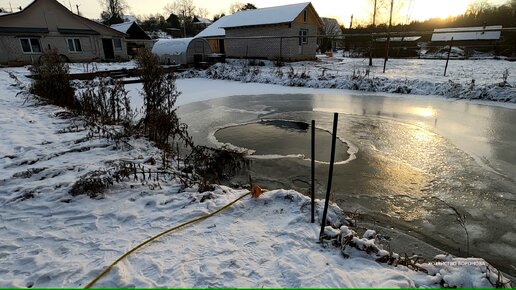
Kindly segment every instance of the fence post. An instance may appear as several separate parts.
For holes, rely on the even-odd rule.
[[[452,48],[453,41],[453,37],[452,37],[450,42],[449,47],[447,58],[446,64],[444,72],[444,77],[446,77],[447,70],[450,57]]]
[[[312,120],[311,127],[311,223],[315,223],[315,120]]]
[[[372,62],[373,56],[373,51],[374,45],[373,41],[374,43],[373,33],[371,33],[370,47],[369,60],[369,66],[372,67],[373,65],[373,60]]]
[[[336,139],[337,135],[338,119],[338,113],[334,113],[333,131],[332,140],[332,146],[331,150],[330,163],[328,177],[327,191],[326,193],[325,202],[322,221],[321,222],[321,229],[319,237],[320,241],[321,240],[326,224],[327,213],[328,209],[332,183],[333,171],[335,159]]]

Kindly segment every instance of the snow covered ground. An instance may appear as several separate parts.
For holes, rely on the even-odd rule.
[[[478,100],[489,100],[503,102],[516,102],[516,62],[510,62],[502,60],[450,60],[447,76],[443,76],[445,61],[441,60],[409,59],[393,59],[389,60],[386,73],[383,73],[383,60],[375,59],[372,67],[368,67],[368,59],[345,58],[341,57],[329,58],[320,56],[320,60],[313,62],[300,62],[288,64],[281,68],[277,68],[269,61],[228,60],[225,64],[216,64],[204,71],[187,71],[181,75],[186,78],[193,77],[273,84],[296,87],[343,89],[371,92],[424,95],[435,95],[454,98]]]
[[[178,182],[166,176],[126,181],[116,184],[106,192],[103,199],[91,199],[84,195],[72,196],[69,192],[75,182],[91,172],[113,168],[118,160],[130,161],[154,170],[158,165],[147,164],[150,157],[159,160],[160,152],[145,140],[130,140],[128,144],[116,144],[100,136],[92,138],[80,120],[66,118],[61,109],[53,106],[39,106],[17,94],[21,90],[8,75],[8,71],[14,71],[24,85],[28,83],[23,70],[1,69],[0,74],[0,227],[0,287],[83,287],[120,255],[147,238],[176,225],[220,208],[246,192],[220,186],[213,192],[199,193],[194,189],[181,190]],[[353,237],[348,226],[340,227],[339,208],[332,207],[330,218],[337,228],[330,231],[338,239],[349,238],[356,247],[346,246],[344,259],[340,248],[329,242],[324,246],[317,243],[319,225],[309,223],[309,200],[299,193],[287,190],[277,190],[266,193],[257,200],[246,198],[227,211],[208,220],[165,237],[145,247],[119,264],[95,286],[102,287],[441,287],[491,287],[497,276],[483,260],[439,257],[433,263],[419,264],[427,273],[414,271],[400,265],[396,267],[374,261],[389,254],[383,250],[371,254],[356,249],[375,249],[379,243],[371,232],[366,233],[366,238],[357,235]],[[186,93],[181,97],[185,102],[207,98],[203,92],[189,99]],[[322,201],[318,201],[316,221],[320,219]]]

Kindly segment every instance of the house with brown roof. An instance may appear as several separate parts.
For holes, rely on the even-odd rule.
[[[317,36],[319,31],[323,26],[323,22],[310,2],[251,10],[240,11],[232,15],[223,17],[195,37],[207,38],[212,46],[212,50],[222,52],[229,58],[249,58],[295,60],[306,60],[315,58],[317,47]]]
[[[77,62],[124,59],[128,58],[125,38],[126,34],[104,25],[75,14],[55,0],[35,0],[23,10],[15,13],[0,15],[0,64],[27,64],[38,60],[46,49],[56,49],[61,56],[68,61]]]

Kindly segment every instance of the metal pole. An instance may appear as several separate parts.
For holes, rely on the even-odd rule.
[[[315,120],[312,120],[311,127],[311,223],[315,223]]]
[[[332,144],[330,162],[327,190],[325,200],[325,204],[323,213],[323,217],[321,223],[321,229],[319,237],[321,239],[322,235],[323,235],[326,224],[327,213],[328,209],[331,190],[333,173],[335,158],[336,141],[338,121],[338,113],[334,113],[334,118],[333,127]]]
[[[452,46],[453,42],[453,38],[452,36],[449,46],[449,50],[448,52],[446,64],[444,72],[444,77],[446,77],[447,70],[450,57],[451,53]]]
[[[373,44],[374,40],[373,37],[373,33],[371,33],[370,47],[369,60],[369,65],[370,67],[373,66],[373,60],[372,62],[373,54]]]
[[[373,41],[374,41],[373,37],[373,33],[371,33],[371,40],[370,51],[369,62],[369,66],[373,66],[372,57],[373,59]],[[377,8],[377,0],[374,1],[374,5],[373,18],[372,29],[374,29],[376,25],[375,24],[376,20]]]

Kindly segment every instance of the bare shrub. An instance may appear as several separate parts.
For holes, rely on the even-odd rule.
[[[194,170],[195,178],[199,187],[199,192],[209,191],[214,189],[212,184],[228,180],[245,167],[249,165],[249,161],[245,158],[245,154],[228,149],[224,147],[220,149],[216,149],[203,146],[194,146],[191,153],[186,159],[186,161]]]
[[[69,67],[64,63],[55,49],[50,49],[43,54],[39,62],[36,63],[29,69],[34,78],[30,92],[38,96],[48,103],[71,109],[76,109],[78,106],[75,96],[75,89],[70,85],[69,72]]]
[[[94,171],[84,176],[76,182],[75,182],[70,191],[71,196],[77,196],[85,194],[91,198],[99,198],[103,196],[104,191],[113,185],[113,180],[106,171]]]

